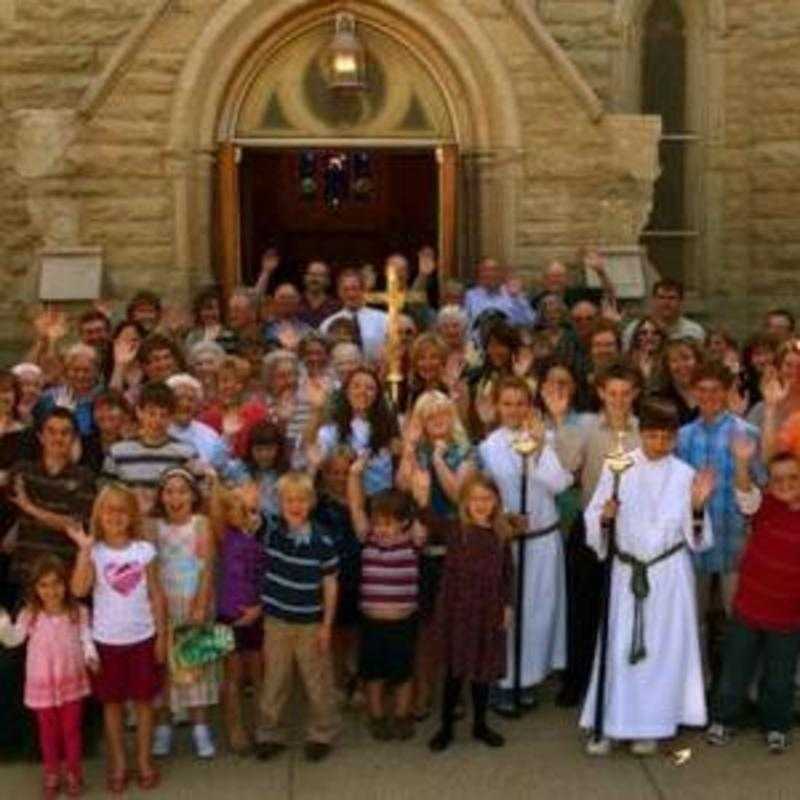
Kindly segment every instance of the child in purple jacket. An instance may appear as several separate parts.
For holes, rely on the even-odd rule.
[[[245,485],[232,490],[216,489],[214,499],[214,513],[215,531],[218,538],[217,619],[233,627],[236,649],[226,658],[223,694],[225,724],[231,749],[239,753],[249,750],[249,738],[243,724],[241,708],[241,692],[245,682],[254,685],[259,691],[263,673],[263,638],[262,607],[260,600],[260,580],[264,570],[264,553],[258,534],[261,523],[258,487],[254,485]]]

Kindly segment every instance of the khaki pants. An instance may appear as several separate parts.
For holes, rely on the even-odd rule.
[[[261,722],[257,736],[258,743],[285,743],[287,736],[285,710],[294,686],[295,664],[299,672],[309,703],[309,718],[306,738],[308,742],[330,743],[338,732],[339,722],[335,701],[332,664],[330,653],[321,653],[318,643],[319,624],[294,624],[268,618],[265,622],[264,654],[265,674],[261,697]]]

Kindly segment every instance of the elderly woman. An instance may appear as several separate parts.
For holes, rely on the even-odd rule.
[[[236,458],[242,459],[247,456],[250,432],[253,426],[267,418],[268,412],[264,403],[255,398],[247,398],[246,393],[251,371],[249,363],[243,359],[229,355],[220,364],[217,375],[218,387],[217,397],[198,417],[199,421],[209,426],[222,436]]]
[[[186,373],[178,373],[167,379],[166,383],[174,393],[176,404],[175,413],[169,431],[170,436],[179,441],[192,444],[196,450],[201,461],[211,466],[222,480],[232,482],[244,482],[247,478],[247,469],[242,461],[232,458],[229,445],[214,429],[196,418],[203,404],[203,390],[200,381],[195,377]]]
[[[264,400],[270,417],[276,420],[284,430],[290,453],[290,458],[293,468],[305,467],[304,454],[304,442],[311,420],[312,410],[308,400],[307,388],[301,380],[301,364],[296,354],[287,350],[276,350],[265,356],[263,362]]]
[[[194,345],[188,352],[188,364],[190,373],[196,377],[201,385],[204,404],[208,404],[216,398],[217,390],[217,372],[226,355],[224,350],[218,343],[210,341],[201,341]]]
[[[33,411],[34,420],[39,421],[53,408],[57,406],[66,407],[73,411],[80,436],[88,436],[95,430],[93,411],[94,399],[99,390],[98,379],[98,356],[95,348],[82,344],[75,344],[68,349],[64,357],[64,368],[65,382],[44,391]]]
[[[31,362],[22,362],[12,367],[11,372],[17,380],[19,392],[16,411],[20,421],[26,424],[32,423],[32,412],[42,393],[44,385],[44,377],[41,367]]]

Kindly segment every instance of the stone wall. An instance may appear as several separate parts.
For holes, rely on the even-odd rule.
[[[187,233],[185,199],[191,192],[211,194],[209,148],[177,152],[169,149],[170,121],[188,58],[196,55],[214,15],[238,3],[227,0],[176,0],[160,4],[154,0],[0,0],[0,349],[13,350],[24,337],[23,320],[36,295],[36,251],[46,246],[103,245],[113,294],[125,298],[135,287],[152,286],[169,296],[184,297],[211,273],[210,259],[181,256],[179,242],[208,236],[209,219],[198,219]],[[618,20],[620,7],[633,5],[629,0],[407,0],[408,13],[460,20],[491,41],[499,71],[511,85],[520,127],[518,145],[472,149],[474,208],[516,220],[505,253],[532,278],[547,258],[571,256],[581,243],[633,243],[646,221],[656,167],[653,156],[659,121],[632,115],[630,104],[621,101],[615,65],[628,42]],[[727,0],[725,30],[713,42],[724,68],[713,110],[720,130],[708,144],[706,166],[710,250],[697,310],[721,313],[741,327],[772,303],[794,304],[795,264],[800,252],[800,0]],[[524,7],[538,13],[555,48],[548,48],[525,21]],[[152,10],[159,12],[110,75],[106,74]],[[253,3],[253,7],[302,9],[318,4],[289,0]],[[577,84],[566,77],[572,67],[558,61],[565,54],[578,71]],[[492,246],[483,232],[472,246],[475,253]],[[591,97],[609,113],[594,117]],[[465,38],[453,30],[454,52]],[[462,59],[475,58],[463,44]],[[363,0],[365,9],[385,4]],[[513,183],[513,193],[499,191]]]

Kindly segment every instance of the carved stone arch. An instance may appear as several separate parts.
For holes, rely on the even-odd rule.
[[[205,26],[182,69],[170,119],[167,156],[174,164],[174,182],[176,197],[176,252],[182,267],[211,271],[211,248],[207,228],[212,212],[211,174],[216,146],[228,130],[249,69],[258,55],[327,18],[331,18],[345,3],[310,3],[305,0],[288,0],[270,5],[252,0],[232,0],[221,7]],[[479,212],[483,243],[502,258],[512,258],[520,175],[516,155],[524,147],[512,80],[495,45],[461,4],[412,4],[402,0],[349,0],[345,7],[361,21],[397,36],[429,70],[439,83],[450,108],[461,152],[476,161],[496,161],[487,202]]]

